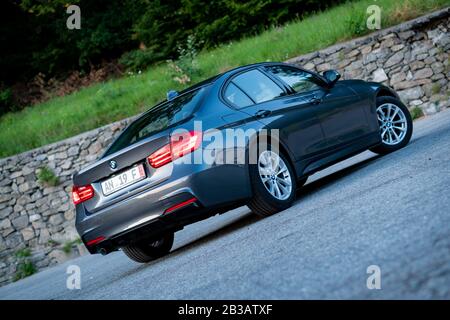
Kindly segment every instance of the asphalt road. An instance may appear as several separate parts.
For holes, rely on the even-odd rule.
[[[407,147],[395,153],[382,157],[366,152],[314,175],[300,192],[294,207],[266,219],[257,219],[244,207],[190,226],[177,234],[174,250],[166,257],[145,265],[136,264],[119,252],[104,256],[84,256],[46,270],[23,280],[0,288],[0,299],[324,299],[348,299],[417,298],[450,299],[450,109],[436,115],[415,122],[415,129],[412,141]],[[81,268],[81,290],[69,290],[66,286],[66,268],[73,263]],[[366,268],[376,264],[381,270],[381,290],[368,290],[366,283],[368,276]]]

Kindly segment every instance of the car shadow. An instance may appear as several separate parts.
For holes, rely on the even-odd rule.
[[[260,218],[252,213],[248,208],[244,207],[246,209],[247,213],[228,224],[224,226],[203,235],[187,243],[183,244],[171,252],[171,256],[173,254],[180,253],[204,244],[206,243],[225,236],[233,232],[246,227],[260,220]],[[215,217],[211,217],[210,219]]]
[[[262,219],[247,209],[248,212],[243,215],[232,222],[222,227],[217,227],[217,229],[200,236],[192,241],[182,244],[170,253],[171,256],[175,256],[184,252],[232,233],[240,229],[245,228]],[[295,202],[296,203],[300,202],[304,197],[313,193],[323,187],[331,184],[367,166],[381,157],[378,154],[353,164],[308,183],[297,191],[298,198]]]

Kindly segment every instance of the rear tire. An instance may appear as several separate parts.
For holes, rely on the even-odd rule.
[[[122,250],[128,258],[139,263],[146,263],[161,257],[169,253],[172,247],[174,239],[174,233],[169,233],[157,240],[149,243],[150,242],[145,241],[133,244],[127,246],[122,248]]]
[[[411,138],[413,130],[413,125],[411,116],[406,106],[398,99],[391,97],[379,97],[377,100],[377,114],[380,127],[380,133],[382,136],[382,143],[379,145],[370,149],[373,152],[380,154],[386,154],[402,148],[408,144]]]
[[[297,178],[293,169],[286,157],[280,152],[278,155],[274,152],[270,151],[270,148],[259,153],[258,158],[258,164],[249,165],[250,176],[253,192],[253,196],[247,205],[254,213],[262,217],[267,217],[290,207],[295,199],[297,184]],[[268,152],[270,157],[280,157],[279,166],[274,169],[272,173],[270,169],[265,176],[265,168],[261,162],[263,152]],[[270,192],[271,186],[273,186],[272,189],[275,195]],[[264,174],[259,173],[264,169]],[[264,184],[263,179],[267,181]],[[277,193],[276,189],[278,189],[278,195]]]

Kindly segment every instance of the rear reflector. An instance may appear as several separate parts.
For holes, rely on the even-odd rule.
[[[170,207],[163,212],[165,213],[169,213],[173,211],[181,208],[193,203],[197,201],[198,200],[194,197],[190,199],[175,205],[171,207]]]
[[[99,236],[101,237],[98,237],[94,239],[87,242],[87,245],[90,246],[94,245],[106,239],[105,238],[104,236]]]
[[[171,136],[170,143],[164,146],[156,151],[147,158],[149,163],[152,167],[157,168],[162,166],[174,160],[192,152],[199,148],[201,144],[202,138],[202,133],[197,131],[184,132],[186,133],[175,134]]]
[[[87,186],[83,186],[77,187],[79,186],[73,186],[72,191],[72,195],[73,203],[76,205],[85,201],[88,200],[94,196],[94,190],[92,186],[90,185],[85,185]]]

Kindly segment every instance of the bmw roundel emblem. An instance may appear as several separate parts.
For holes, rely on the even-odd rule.
[[[115,160],[111,160],[109,164],[110,164],[111,169],[116,169],[117,167],[117,162]]]

